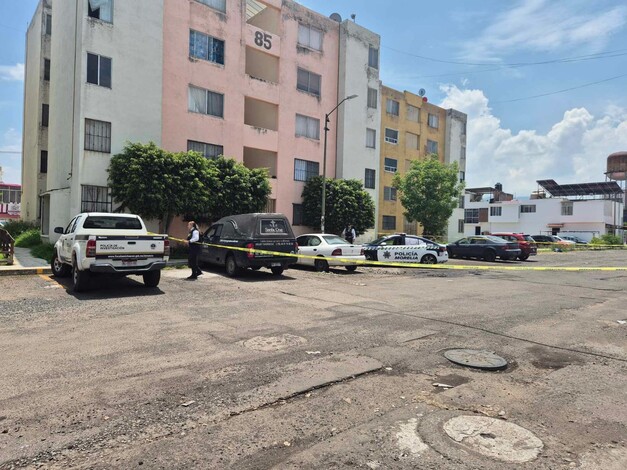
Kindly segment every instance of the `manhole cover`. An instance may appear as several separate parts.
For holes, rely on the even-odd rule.
[[[284,349],[303,344],[307,342],[305,338],[289,334],[284,334],[279,336],[259,336],[251,338],[243,342],[243,345],[248,348],[259,351],[272,351]]]
[[[457,416],[447,421],[443,426],[444,430],[449,437],[470,450],[477,452],[487,457],[506,462],[515,463],[522,463],[536,459],[543,448],[543,442],[528,430],[512,423],[488,417],[470,416]]]
[[[505,368],[507,365],[507,361],[493,352],[485,350],[461,349],[452,349],[445,352],[444,355],[447,359],[454,363],[464,366],[489,370],[497,370]]]

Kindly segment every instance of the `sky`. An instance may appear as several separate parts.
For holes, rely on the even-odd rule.
[[[355,14],[355,22],[381,35],[381,79],[386,86],[416,93],[424,87],[429,101],[446,108],[452,107],[468,114],[466,187],[491,186],[500,181],[506,191],[523,198],[537,188],[536,179],[554,179],[559,183],[604,181],[607,155],[617,151],[627,151],[627,3],[623,0],[441,0],[437,2],[417,0],[300,0],[301,4],[325,15],[337,12],[346,20]],[[4,167],[4,182],[20,183],[20,155],[2,152],[21,150],[24,46],[25,31],[37,4],[37,0],[0,0],[0,166]]]

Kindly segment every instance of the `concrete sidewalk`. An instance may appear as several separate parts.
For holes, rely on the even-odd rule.
[[[49,263],[43,259],[33,257],[30,252],[30,248],[25,248],[15,247],[14,260],[14,265],[0,265],[0,276],[7,275],[34,274],[51,274],[51,269]]]

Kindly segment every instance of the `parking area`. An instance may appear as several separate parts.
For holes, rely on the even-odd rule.
[[[326,273],[303,268],[289,269],[280,278],[263,269],[231,280],[219,269],[207,270],[197,281],[187,281],[188,269],[166,269],[158,289],[146,289],[138,279],[103,280],[91,291],[74,295],[67,280],[58,281],[48,276],[0,276],[0,468],[238,468],[503,469],[625,469],[627,430],[627,314],[625,310],[627,271],[510,270],[506,267],[627,267],[627,251],[542,253],[523,262],[452,260],[447,264],[468,267],[464,269],[362,267],[352,274],[341,267]],[[507,361],[507,368],[491,371],[457,365],[443,355],[455,347],[493,352]]]

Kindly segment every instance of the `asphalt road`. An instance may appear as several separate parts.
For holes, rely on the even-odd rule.
[[[525,263],[495,262],[491,271],[363,268],[352,274],[340,269],[325,273],[293,268],[278,278],[263,270],[230,280],[218,269],[209,270],[197,281],[183,281],[189,270],[166,270],[158,289],[146,289],[137,279],[99,280],[93,291],[74,295],[69,290],[69,282],[44,276],[0,277],[0,468],[150,468],[324,469],[343,468],[397,469],[626,469],[627,455],[627,354],[626,271],[503,271],[503,266],[627,266],[627,251],[542,254]],[[450,348],[469,348],[493,351],[510,362],[504,371],[487,372],[455,365],[442,356]],[[483,262],[454,260],[455,264],[486,266]]]

